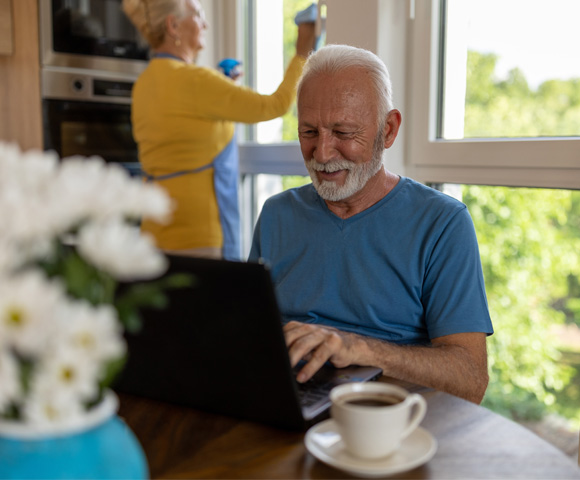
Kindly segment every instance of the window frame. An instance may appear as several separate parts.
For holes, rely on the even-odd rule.
[[[580,189],[580,139],[567,137],[500,139],[481,139],[447,140],[436,138],[440,99],[439,89],[441,57],[440,42],[443,0],[424,0],[416,3],[408,44],[409,76],[407,105],[408,109],[408,124],[406,154],[407,174],[423,182],[475,184]]]

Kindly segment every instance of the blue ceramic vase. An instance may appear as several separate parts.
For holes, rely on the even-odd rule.
[[[31,430],[23,425],[7,422],[0,422],[0,479],[148,479],[148,469],[146,459],[141,446],[131,430],[116,414],[118,406],[118,398],[110,391],[99,406],[95,407],[83,422],[56,429]]]

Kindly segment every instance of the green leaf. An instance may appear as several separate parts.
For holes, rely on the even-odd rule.
[[[120,372],[121,372],[125,365],[128,357],[124,355],[116,359],[110,361],[106,364],[104,373],[101,379],[100,384],[100,389],[104,390],[109,387]]]

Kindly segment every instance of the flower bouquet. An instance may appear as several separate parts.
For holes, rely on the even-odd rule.
[[[166,222],[171,212],[171,201],[162,189],[129,176],[123,168],[96,158],[73,157],[60,160],[55,154],[34,151],[22,153],[14,144],[0,144],[0,423],[28,425],[39,431],[57,426],[74,425],[102,401],[109,385],[122,367],[126,353],[122,330],[139,328],[138,309],[144,306],[163,306],[165,288],[182,285],[184,279],[169,278],[155,282],[142,282],[160,276],[166,270],[166,258],[138,228],[138,220],[144,216]],[[120,296],[117,288],[120,282],[128,285]]]

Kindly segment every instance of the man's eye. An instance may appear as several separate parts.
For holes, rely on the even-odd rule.
[[[301,135],[306,136],[313,136],[317,134],[316,130],[311,129],[309,130],[305,130],[301,131]]]

